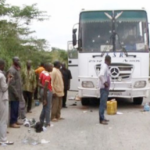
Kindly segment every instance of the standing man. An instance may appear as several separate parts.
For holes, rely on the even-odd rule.
[[[43,62],[42,62],[39,67],[35,70],[35,72],[37,75],[41,75],[40,74],[44,69],[45,71],[44,64]]]
[[[111,58],[108,54],[105,58],[105,61],[103,65],[102,63],[102,65],[99,76],[100,84],[100,95],[101,95],[100,99],[99,114],[99,118],[100,124],[102,124],[107,125],[109,120],[106,120],[104,116],[104,114],[106,107],[106,103],[108,98],[110,85],[110,77],[109,66],[111,63]]]
[[[13,128],[20,128],[21,123],[18,123],[18,117],[20,116],[21,119],[24,119],[25,117],[25,101],[23,97],[22,83],[21,79],[20,70],[20,62],[19,57],[14,57],[13,60],[13,65],[9,68],[8,73],[9,74],[11,74],[13,76],[11,82],[10,80],[9,88],[9,92],[10,108],[10,126]]]
[[[41,75],[40,73],[39,81],[39,85],[41,88],[41,93],[43,105],[43,107],[40,117],[40,121],[43,125],[44,124],[44,120],[46,120],[46,125],[44,126],[50,126],[50,114],[51,106],[52,96],[52,92],[51,79],[50,72],[52,71],[53,67],[50,63],[46,63],[48,64],[45,64],[45,71],[42,71]]]
[[[54,63],[54,67],[52,73],[51,72],[52,82],[53,97],[52,102],[52,112],[51,117],[52,121],[56,121],[62,119],[61,116],[62,100],[63,95],[64,97],[64,87],[63,82],[62,75],[59,69],[60,69],[60,63],[59,61],[55,61]]]
[[[40,65],[35,71],[37,83],[34,95],[34,98],[37,99],[39,98],[40,102],[41,100],[40,91],[41,91],[39,87],[38,89],[38,85],[39,77],[41,73],[41,72],[45,70],[44,65],[44,64],[42,61]]]
[[[8,75],[7,82],[6,84],[6,79],[3,73],[4,67],[5,67],[5,63],[4,61],[0,59],[0,145],[4,143],[4,144],[11,145],[14,143],[12,142],[7,141],[7,136],[6,138],[7,133],[7,129],[8,117],[8,111],[9,113],[8,109],[9,105],[8,107],[8,86],[12,78],[12,76]]]
[[[66,68],[66,67],[65,63],[62,63],[62,67],[61,72],[63,76],[64,88],[64,93],[62,105],[63,108],[67,108],[66,104],[67,96],[67,92],[70,88],[70,81],[72,78],[72,76],[70,70]]]
[[[32,107],[32,97],[36,87],[36,78],[34,70],[31,68],[32,64],[31,60],[28,60],[26,66],[26,67],[22,72],[23,89],[23,93],[26,103],[27,107],[27,111],[28,113],[32,113],[31,109]]]

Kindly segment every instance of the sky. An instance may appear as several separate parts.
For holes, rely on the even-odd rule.
[[[117,9],[140,9],[144,8],[148,11],[148,16],[150,16],[150,11],[149,7],[150,2],[147,0],[138,1],[132,0],[81,0],[6,0],[6,3],[13,5],[21,6],[26,5],[30,5],[36,3],[38,8],[43,11],[47,11],[47,14],[50,15],[50,19],[43,22],[39,22],[33,21],[30,28],[36,31],[33,36],[38,38],[42,38],[46,39],[51,47],[56,47],[64,49],[67,49],[67,42],[72,40],[72,29],[74,24],[78,22],[79,18],[79,14],[82,9],[89,10],[103,10],[112,9],[110,10]]]

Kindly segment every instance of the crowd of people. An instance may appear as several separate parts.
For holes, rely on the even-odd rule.
[[[15,57],[12,59],[13,63],[12,65],[5,74],[5,61],[0,58],[0,144],[4,144],[11,145],[15,143],[7,140],[7,130],[8,124],[12,128],[20,128],[22,122],[17,121],[26,119],[26,113],[32,113],[32,105],[33,99],[38,99],[42,102],[43,106],[41,113],[39,117],[40,123],[46,127],[51,125],[51,121],[58,121],[64,118],[61,118],[61,108],[67,108],[66,102],[67,96],[67,91],[70,87],[70,81],[72,78],[70,70],[67,69],[65,63],[60,63],[59,61],[55,61],[54,64],[49,63],[42,63],[35,71],[32,67],[32,60],[27,60],[25,68],[21,67],[19,57]]]

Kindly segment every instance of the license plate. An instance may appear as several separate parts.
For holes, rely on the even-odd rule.
[[[118,96],[121,96],[123,94],[120,92],[111,92],[110,91],[109,96],[116,96],[114,95]]]

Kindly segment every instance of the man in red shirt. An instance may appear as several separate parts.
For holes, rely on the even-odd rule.
[[[40,90],[41,94],[43,103],[43,107],[40,117],[40,121],[43,125],[44,124],[44,120],[46,120],[46,125],[44,126],[50,126],[50,112],[51,104],[52,96],[52,92],[51,79],[50,72],[52,71],[53,67],[50,63],[46,63],[48,64],[45,64],[45,70],[43,71],[42,72],[39,77],[39,85],[41,88],[41,92]]]

